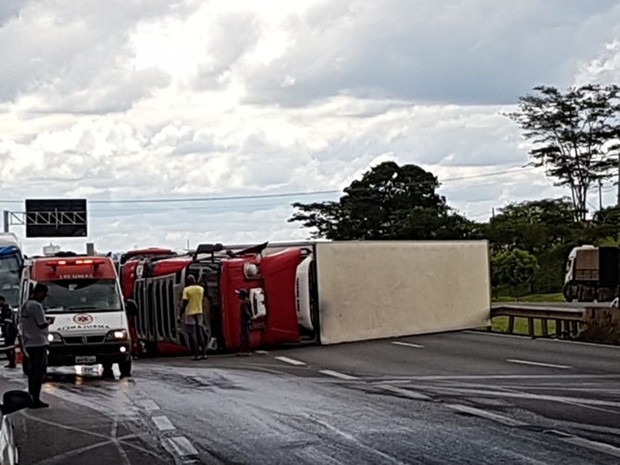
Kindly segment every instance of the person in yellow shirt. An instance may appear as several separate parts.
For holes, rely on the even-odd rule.
[[[191,348],[194,354],[193,360],[197,360],[206,358],[206,342],[203,337],[203,326],[204,322],[203,315],[203,308],[204,288],[197,284],[194,276],[188,275],[182,297],[183,301],[179,319],[184,321],[185,331],[188,336]],[[203,348],[202,355],[200,355],[200,348]]]

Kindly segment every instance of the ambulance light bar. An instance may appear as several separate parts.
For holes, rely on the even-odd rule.
[[[60,260],[53,262],[46,263],[48,264],[46,265],[55,269],[59,266],[76,266],[91,265],[96,268],[100,265],[106,261],[99,259],[77,259],[75,260]]]

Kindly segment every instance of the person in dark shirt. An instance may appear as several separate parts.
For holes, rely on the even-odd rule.
[[[252,321],[252,310],[248,289],[240,289],[235,292],[241,300],[240,309],[241,342],[238,355],[247,356],[249,355],[250,341],[250,332]]]
[[[0,319],[2,334],[4,341],[4,346],[3,350],[6,351],[7,359],[9,363],[5,367],[12,369],[16,368],[15,343],[18,331],[13,310],[11,308],[6,302],[5,297],[0,295]]]

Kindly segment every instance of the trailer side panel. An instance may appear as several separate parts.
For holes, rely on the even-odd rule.
[[[316,245],[316,258],[320,312],[321,344],[328,344],[476,328],[490,325],[490,281],[488,243],[484,241],[448,241],[444,242],[408,241],[324,242]]]

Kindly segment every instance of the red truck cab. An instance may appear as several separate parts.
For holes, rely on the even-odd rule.
[[[170,257],[142,258],[126,261],[120,274],[134,275],[133,290],[129,295],[127,284],[125,296],[135,301],[138,309],[136,327],[137,336],[152,355],[173,355],[187,352],[188,346],[184,328],[177,322],[182,300],[182,293],[187,276],[191,274],[204,286],[209,308],[207,317],[209,333],[217,342],[217,350],[231,352],[239,349],[241,332],[240,308],[241,302],[235,291],[241,288],[249,289],[253,315],[250,343],[252,348],[262,347],[285,343],[299,343],[309,332],[300,321],[300,302],[307,302],[299,296],[299,269],[306,256],[300,248],[291,248],[263,257],[262,252],[266,244],[234,252],[221,246],[208,244],[199,246],[195,253]]]

